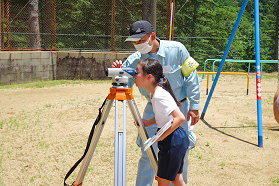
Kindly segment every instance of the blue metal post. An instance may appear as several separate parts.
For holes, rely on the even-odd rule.
[[[258,147],[263,147],[262,127],[262,111],[261,92],[261,71],[260,52],[260,38],[259,27],[260,29],[259,22],[259,0],[254,0],[254,12],[255,30],[255,42],[256,60],[256,85],[257,103],[257,108],[258,134]]]
[[[207,99],[203,110],[201,115],[201,119],[205,118],[204,117],[208,106],[213,93],[218,80],[220,75],[220,73],[224,64],[225,60],[227,56],[231,45],[235,34],[239,24],[242,16],[244,12],[246,6],[248,2],[248,0],[244,0],[244,1],[242,5],[235,24],[233,28],[232,33],[230,36],[230,38],[226,47],[226,49],[222,57],[222,59],[218,68],[218,70],[216,74],[216,76],[212,85],[212,87],[209,94]]]

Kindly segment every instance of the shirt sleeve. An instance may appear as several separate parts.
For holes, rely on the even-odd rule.
[[[188,51],[185,46],[181,43],[178,44],[182,45],[180,47],[179,56],[180,60],[179,58],[180,61],[180,65],[182,65],[190,55]]]
[[[132,54],[124,61],[122,66],[125,67],[132,67],[130,68],[136,69],[137,64],[140,59],[140,54],[139,56],[138,52],[136,52]],[[129,78],[128,87],[131,88],[134,84],[134,78]]]
[[[178,107],[174,100],[171,96],[172,95],[167,96],[169,95],[161,95],[159,96],[158,96],[155,103],[156,105],[157,110],[159,110],[168,116],[177,108],[178,108]]]
[[[185,77],[185,84],[187,96],[190,102],[190,105],[189,110],[199,110],[200,108],[200,83],[198,75],[195,69],[189,76]]]
[[[188,98],[190,103],[189,110],[199,110],[200,108],[200,83],[198,75],[195,69],[191,74],[185,77],[184,78],[184,82],[186,90],[186,94]],[[180,52],[181,66],[190,55],[188,51],[184,45],[182,43],[181,45]]]

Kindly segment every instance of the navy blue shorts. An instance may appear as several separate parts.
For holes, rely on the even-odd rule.
[[[182,173],[183,169],[183,160],[185,156],[186,151],[188,148],[189,144],[189,140],[187,136],[185,131],[180,127],[178,127],[173,133],[168,136],[163,140],[158,142],[159,153],[158,154],[158,169],[157,176],[171,181],[174,181],[177,175],[177,174]]]

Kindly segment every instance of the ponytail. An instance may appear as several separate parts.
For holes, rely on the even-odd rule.
[[[141,61],[137,64],[141,66],[144,73],[145,74],[152,74],[155,79],[155,80],[154,84],[160,86],[170,93],[173,98],[178,106],[181,106],[181,103],[178,101],[177,100],[173,92],[169,82],[167,78],[166,79],[163,73],[163,69],[162,66],[158,60],[148,58],[146,59]]]
[[[181,104],[176,98],[173,92],[169,82],[167,78],[164,77],[164,74],[162,78],[160,78],[160,81],[158,85],[160,86],[170,93],[173,98],[178,106],[181,106]]]

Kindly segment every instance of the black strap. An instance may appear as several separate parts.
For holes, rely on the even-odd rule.
[[[89,136],[88,139],[87,143],[86,148],[83,155],[82,156],[74,165],[68,172],[65,177],[64,180],[64,186],[68,186],[70,185],[66,184],[66,181],[71,174],[79,164],[84,158],[87,153],[88,150],[94,133],[94,130],[96,126],[99,122],[101,118],[102,114],[102,109],[107,99],[108,98],[106,98],[103,103],[101,107],[99,109],[99,113],[93,125]]]
[[[180,101],[181,103],[185,101],[187,98],[186,96],[185,98],[184,98],[181,100]]]

